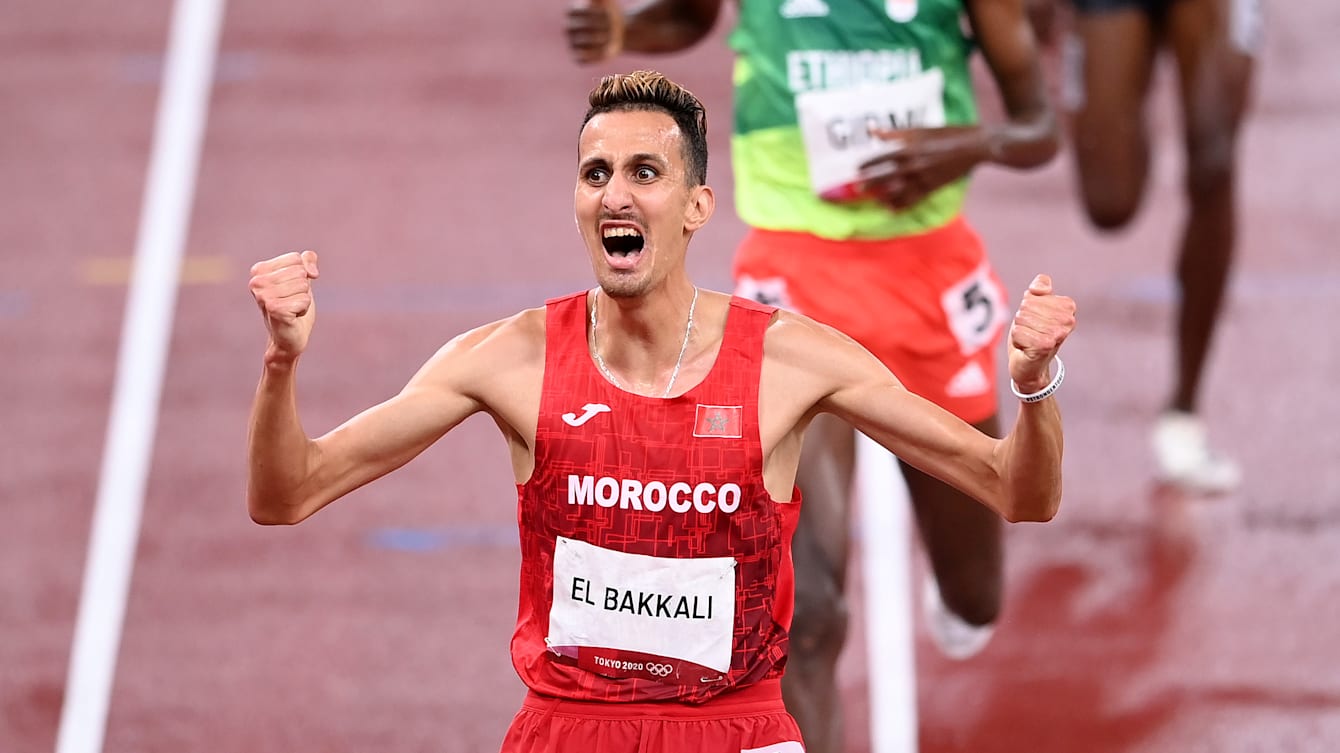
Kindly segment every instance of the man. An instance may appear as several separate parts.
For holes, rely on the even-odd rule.
[[[996,348],[1007,317],[1007,298],[980,241],[961,214],[968,172],[983,162],[1028,169],[1046,163],[1057,151],[1057,129],[1023,0],[741,1],[731,43],[737,54],[733,153],[737,211],[751,229],[735,256],[736,293],[803,313],[850,335],[880,358],[910,390],[997,437]],[[788,706],[797,715],[812,751],[838,751],[842,733],[834,670],[847,633],[845,590],[854,436],[849,426],[824,416],[813,425],[797,480],[807,499],[796,543],[797,601],[792,657],[785,683]],[[1002,606],[1003,534],[1000,519],[948,484],[903,462],[902,466],[934,579],[927,587],[930,632],[946,655],[964,659],[984,647]],[[616,3],[581,0],[569,13],[567,37],[577,60],[592,63],[623,51],[662,53],[689,48],[707,35],[719,16],[722,0],[651,0],[623,11]],[[1009,120],[998,125],[979,125],[969,68],[972,50],[980,49],[1002,95]],[[974,38],[965,38],[961,21],[965,13]]]
[[[1171,52],[1179,78],[1185,160],[1184,188],[1188,210],[1180,241],[1175,275],[1180,293],[1176,332],[1174,386],[1153,431],[1152,444],[1160,478],[1190,490],[1213,493],[1233,490],[1241,481],[1238,465],[1211,449],[1197,411],[1201,382],[1228,279],[1236,240],[1235,188],[1237,139],[1247,109],[1248,91],[1261,36],[1261,0],[1074,0],[1075,24],[1067,48],[1066,105],[1073,111],[1070,125],[1084,208],[1093,225],[1104,230],[1123,228],[1132,220],[1143,198],[1150,158],[1145,109],[1156,57],[1163,48]]]
[[[804,317],[695,287],[686,274],[688,241],[712,216],[715,197],[706,180],[706,113],[693,95],[658,74],[643,71],[604,78],[592,91],[580,138],[574,214],[599,286],[462,334],[443,346],[396,395],[313,441],[303,432],[296,408],[296,367],[313,330],[316,253],[288,253],[253,266],[251,286],[270,335],[250,423],[248,504],[254,521],[269,524],[296,524],[343,495],[403,465],[473,413],[490,414],[509,446],[518,492],[522,552],[520,610],[511,650],[514,666],[530,692],[503,743],[503,751],[674,751],[795,753],[802,750],[799,730],[783,705],[779,679],[785,666],[792,606],[790,546],[802,499],[793,487],[803,434],[815,414],[831,413],[1010,520],[1050,520],[1061,495],[1062,429],[1054,393],[1065,371],[1049,366],[1074,325],[1074,302],[1052,293],[1050,281],[1040,274],[1025,296],[1011,330],[1010,372],[1024,401],[1010,436],[995,440],[903,388],[882,364],[852,340]]]

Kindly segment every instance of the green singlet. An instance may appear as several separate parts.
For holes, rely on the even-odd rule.
[[[882,239],[924,232],[944,225],[960,213],[967,185],[965,178],[942,188],[911,209],[896,214],[869,200],[834,203],[819,198],[812,187],[806,149],[797,115],[796,95],[931,76],[937,78],[944,123],[910,123],[914,125],[964,125],[978,122],[969,66],[972,44],[961,27],[962,0],[740,0],[740,16],[729,42],[736,54],[732,153],[738,215],[749,225],[766,229],[806,232],[829,239]],[[864,129],[854,119],[848,132]],[[894,118],[893,126],[908,125]]]

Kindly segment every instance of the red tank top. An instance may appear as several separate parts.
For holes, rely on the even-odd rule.
[[[587,345],[586,292],[547,301],[545,366],[532,479],[518,486],[518,517],[522,555],[518,620],[511,647],[513,664],[524,683],[535,692],[571,699],[628,702],[659,700],[702,702],[728,690],[782,675],[794,597],[790,544],[799,513],[799,491],[790,503],[776,503],[764,489],[757,407],[764,334],[774,309],[733,297],[718,358],[705,379],[682,396],[664,399],[641,396],[616,388],[596,370]]]

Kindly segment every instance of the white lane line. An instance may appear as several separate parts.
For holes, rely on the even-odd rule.
[[[57,753],[99,753],[103,745],[110,698],[137,541],[186,234],[188,228],[224,4],[222,0],[177,0],[174,6],[163,84],[156,116],[153,147],[140,217],[133,272],[128,296],[107,433],[56,749]]]
[[[860,506],[863,600],[866,628],[871,753],[915,753],[918,747],[914,630],[911,588],[913,555],[909,523],[911,513],[907,487],[894,458],[872,440],[858,433],[856,491]]]

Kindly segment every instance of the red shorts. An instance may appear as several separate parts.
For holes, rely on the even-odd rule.
[[[767,680],[698,705],[670,702],[614,703],[571,701],[529,693],[510,727],[502,744],[502,753],[804,753],[798,726],[784,708],[779,680]]]
[[[945,226],[922,234],[879,241],[825,239],[804,233],[751,229],[736,253],[734,268],[737,295],[798,312],[846,333],[880,358],[909,390],[928,399],[973,424],[993,416],[997,410],[996,348],[1010,316],[1005,289],[989,263],[981,240],[961,216]]]

